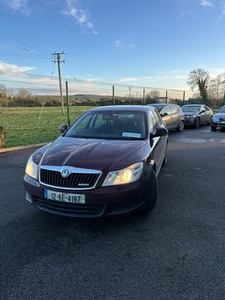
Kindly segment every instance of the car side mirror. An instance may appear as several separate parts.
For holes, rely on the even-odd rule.
[[[154,133],[150,133],[150,145],[153,146],[153,138],[158,137],[160,137],[168,135],[169,133],[168,129],[162,127],[158,127],[158,129],[157,127]]]
[[[59,126],[59,132],[60,130],[63,134],[67,129],[69,127],[65,124],[63,124]]]
[[[153,139],[155,137],[160,137],[168,135],[168,129],[162,127],[158,127],[152,135]]]

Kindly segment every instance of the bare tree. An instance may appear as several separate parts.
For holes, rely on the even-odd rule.
[[[150,97],[153,99],[155,99],[159,97],[160,96],[160,92],[156,90],[152,90],[150,93]]]
[[[25,99],[30,97],[31,95],[31,93],[24,88],[19,88],[21,89],[18,89],[17,93],[17,97],[21,99]]]
[[[206,102],[208,97],[208,83],[210,79],[209,74],[208,72],[202,69],[195,69],[197,70],[192,70],[189,75],[189,77],[187,81],[187,84],[191,86],[190,87],[192,91],[197,88],[198,88],[199,91],[203,101]]]
[[[209,94],[211,98],[212,98],[215,103],[216,106],[220,106],[221,104],[219,103],[223,101],[225,86],[225,73],[224,73],[215,77],[214,79],[210,80],[209,85]]]
[[[7,96],[7,92],[6,88],[4,84],[0,84],[0,98],[6,98]]]

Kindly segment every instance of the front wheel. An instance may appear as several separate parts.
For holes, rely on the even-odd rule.
[[[177,128],[178,133],[179,132],[183,131],[184,127],[184,122],[185,121],[181,120]]]
[[[215,126],[211,125],[211,130],[215,131],[217,127],[218,126]]]
[[[198,117],[196,118],[195,127],[198,128],[200,127],[200,118]]]
[[[156,204],[158,193],[158,183],[156,175],[153,169],[150,176],[150,179],[147,194],[146,198],[146,202],[145,206],[142,211],[145,213],[147,213],[151,212],[154,208]]]

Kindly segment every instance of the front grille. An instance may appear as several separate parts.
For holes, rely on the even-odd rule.
[[[63,178],[60,171],[51,170],[45,169],[41,169],[40,172],[40,181],[42,184],[54,187],[58,187],[68,189],[87,189],[94,188],[97,183],[97,181],[100,176],[99,172],[97,173],[71,173],[67,178]]]
[[[35,206],[44,211],[60,215],[74,217],[100,217],[103,213],[105,209],[105,205],[92,205],[82,204],[68,203],[46,199],[43,199],[35,197],[34,200]]]

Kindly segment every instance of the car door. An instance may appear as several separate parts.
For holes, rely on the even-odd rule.
[[[155,161],[156,167],[156,174],[158,177],[158,174],[162,165],[165,154],[167,150],[167,144],[168,136],[163,136],[161,137],[157,137],[153,138],[153,143],[152,148],[153,154],[152,154]],[[161,127],[163,126],[161,117],[160,116],[157,110],[152,110],[148,113],[150,113],[149,117],[150,119],[150,128],[152,135],[156,129],[156,128]]]
[[[174,128],[173,121],[173,116],[171,114],[171,106],[169,105],[165,105],[160,112],[160,116],[161,116],[163,120],[166,124],[167,129],[169,129]]]
[[[199,117],[200,115],[201,123],[206,123],[207,121],[207,117],[208,119],[207,115],[207,111],[206,113],[205,106],[203,105],[201,105],[200,110]]]
[[[211,112],[209,108],[209,106],[208,108],[205,104],[204,108],[205,112],[205,122],[209,124],[211,119]]]
[[[172,119],[171,121],[173,125],[173,128],[177,128],[179,125],[180,121],[182,118],[183,113],[180,110],[178,105],[172,104],[171,105],[171,115]]]

